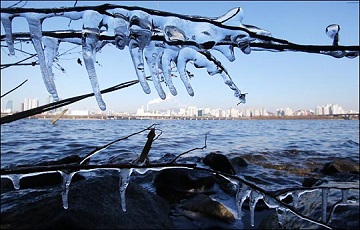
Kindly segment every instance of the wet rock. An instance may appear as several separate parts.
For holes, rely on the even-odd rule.
[[[171,202],[176,202],[185,197],[198,193],[211,192],[215,182],[214,176],[209,174],[189,169],[165,169],[160,172],[155,176],[154,181],[154,186],[155,184],[157,194],[161,195]]]
[[[359,164],[358,162],[354,162],[347,159],[335,159],[334,161],[327,163],[326,163],[321,171],[322,173],[326,175],[330,175],[336,173],[350,173],[359,174]]]
[[[237,186],[233,184],[233,183],[221,176],[217,175],[215,177],[216,182],[223,191],[227,194],[231,196],[235,196],[237,191]]]
[[[123,212],[121,208],[119,191],[118,187],[119,179],[117,176],[89,178],[70,185],[69,198],[69,208],[66,210],[62,208],[61,190],[56,188],[40,193],[33,194],[32,190],[25,190],[21,193],[17,193],[10,199],[2,199],[1,229],[26,229],[30,228],[37,229],[145,229],[168,229],[172,227],[169,215],[170,208],[168,203],[160,197],[147,191],[139,185],[131,181],[126,191],[126,205],[127,211]],[[3,208],[5,204],[10,204],[7,208]]]
[[[32,188],[36,188],[43,187],[47,186],[60,185],[62,180],[60,173],[56,172],[51,172],[47,173],[41,174],[35,176],[23,177],[20,180],[20,189]],[[71,155],[58,160],[45,162],[41,162],[32,166],[26,165],[20,165],[16,167],[29,167],[46,166],[68,164],[72,164],[80,162],[81,158],[77,155]],[[1,183],[2,187],[1,188],[6,190],[6,191],[15,189],[13,187],[8,185],[11,181],[8,179],[2,179]],[[85,178],[77,173],[72,177],[72,182],[76,182]],[[5,182],[8,180],[10,182]]]
[[[204,160],[203,158],[203,163],[207,165],[214,170],[219,171],[225,173],[234,175],[235,173],[235,171],[232,165],[226,156],[222,154],[212,152],[212,153],[209,154],[205,156]]]
[[[20,187],[21,189],[30,188],[36,188],[55,185],[60,185],[62,181],[62,177],[61,177],[60,173],[56,172],[53,173],[47,173],[29,177],[25,177],[20,180]],[[85,178],[85,177],[77,173],[73,177],[71,181],[71,183],[77,182],[77,181],[86,179]]]
[[[183,209],[194,212],[198,212],[205,215],[224,221],[229,222],[233,222],[235,219],[234,215],[222,204],[216,201],[212,200],[209,196],[203,194],[199,194],[197,195],[184,201],[184,202],[181,206]]]
[[[307,177],[309,178],[304,178],[303,183],[302,181],[302,186],[307,187],[312,187],[314,185],[319,181],[320,181],[319,179],[311,177]]]
[[[275,210],[271,210],[269,215],[265,216],[265,218],[261,221],[259,225],[259,229],[282,229],[280,223],[279,225],[278,216]]]
[[[231,163],[236,166],[242,167],[246,167],[248,165],[244,158],[240,157],[236,157],[231,159]]]

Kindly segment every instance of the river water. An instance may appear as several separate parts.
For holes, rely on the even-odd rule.
[[[237,175],[267,190],[274,190],[292,187],[301,186],[304,178],[318,176],[323,165],[337,158],[346,159],[359,163],[359,120],[353,120],[75,120],[60,120],[54,125],[48,120],[23,119],[1,126],[1,169],[21,165],[32,165],[42,162],[60,159],[70,155],[76,154],[84,157],[96,147],[100,147],[118,139],[140,131],[156,123],[156,134],[162,134],[153,143],[149,156],[151,161],[156,161],[166,154],[176,156],[191,149],[204,147],[206,135],[206,149],[192,151],[182,156],[187,159],[201,159],[211,152],[221,153],[230,158],[241,156],[249,164],[246,168],[237,173]],[[148,131],[146,131],[116,143],[92,157],[91,162],[95,164],[114,161],[128,163],[140,154],[146,142]],[[193,163],[202,164],[198,161]]]

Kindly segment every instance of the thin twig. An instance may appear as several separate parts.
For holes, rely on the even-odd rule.
[[[51,110],[71,104],[89,97],[94,96],[94,93],[88,93],[90,94],[85,94],[83,95],[70,98],[55,102],[47,104],[43,106],[38,107],[28,110],[10,115],[2,117],[1,116],[0,122],[1,120],[1,125],[4,124],[8,123],[24,118],[28,117],[45,112]],[[106,89],[99,92],[103,93],[102,94],[125,88],[138,83],[140,81],[136,80],[132,80],[134,81],[128,81]]]
[[[11,90],[6,93],[2,95],[1,94],[1,98],[12,92],[23,85],[24,83],[28,81],[28,79],[26,79],[26,80],[22,82],[22,83]]]
[[[155,128],[153,127],[154,128],[150,128],[150,130],[147,136],[147,140],[143,149],[138,159],[135,160],[135,163],[138,164],[145,164],[149,165],[150,164],[149,160],[149,156],[148,155],[150,151],[151,147],[151,146],[156,135],[155,134]]]
[[[32,54],[31,56],[17,62],[8,64],[1,64],[1,69],[4,69],[12,66],[19,65],[19,63],[20,63],[29,59],[37,55],[38,54]]]
[[[198,150],[202,150],[206,148],[207,147],[206,142],[207,138],[207,134],[205,134],[205,143],[203,147],[199,147],[191,149],[180,154],[171,161],[170,164],[174,164],[177,159],[185,154],[186,154],[193,151]]]
[[[82,164],[88,159],[101,151],[105,149],[111,145],[122,140],[128,139],[129,138],[133,136],[141,133],[147,130],[152,129],[152,127],[155,125],[151,125],[151,126],[135,133],[134,133],[122,138],[120,138],[111,142],[100,147],[96,147],[93,151],[88,154],[82,159],[80,160],[80,164]]]

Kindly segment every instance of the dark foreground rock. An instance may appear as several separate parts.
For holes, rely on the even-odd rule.
[[[85,180],[80,181],[71,184],[69,194],[69,207],[66,211],[62,206],[61,193],[61,188],[56,188],[48,190],[41,190],[27,189],[15,191],[10,191],[12,199],[2,199],[1,225],[1,229],[26,229],[30,228],[37,229],[142,229],[165,229],[172,228],[169,216],[170,207],[168,203],[160,197],[147,191],[138,184],[130,182],[126,192],[126,203],[127,211],[123,213],[120,203],[120,196],[118,187],[119,181],[117,176],[108,176],[104,177],[90,177]]]

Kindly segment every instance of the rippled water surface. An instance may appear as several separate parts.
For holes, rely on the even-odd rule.
[[[235,167],[237,176],[268,191],[301,186],[304,178],[315,177],[331,181],[335,179],[321,174],[320,170],[323,166],[337,158],[346,159],[359,164],[359,121],[355,120],[59,120],[54,126],[47,120],[22,119],[8,124],[2,125],[1,130],[1,169],[22,165],[32,166],[36,164],[60,159],[75,154],[84,157],[96,148],[138,132],[156,124],[156,134],[162,134],[153,142],[149,157],[152,162],[168,162],[180,154],[195,148],[199,148],[180,157],[177,162],[195,163],[201,167],[207,167],[202,162],[202,158],[211,152],[222,153],[230,159],[241,156],[249,165],[245,167]],[[141,133],[115,143],[91,158],[91,164],[98,164],[115,162],[128,163],[139,156],[147,140],[148,129]],[[11,196],[17,196],[21,193],[11,193],[2,193],[2,210],[9,209],[15,204]],[[213,198],[225,204],[236,213],[235,201],[227,196],[215,194]],[[306,206],[310,216],[314,215],[312,205],[321,206],[321,199],[302,200],[310,203]],[[248,217],[242,221],[236,221],[233,227],[242,228],[249,225]],[[339,194],[328,198],[333,202],[337,202],[342,196],[339,190],[333,190]],[[339,216],[347,221],[354,221],[352,217],[344,216]],[[351,197],[357,197],[358,190],[352,190]],[[154,188],[151,184],[147,188],[154,193]],[[352,180],[359,181],[355,174]],[[205,143],[206,136],[206,149],[201,149]],[[174,221],[181,226],[182,221]],[[359,224],[356,220],[355,226]]]
[[[193,151],[184,156],[194,156],[203,157],[208,153],[216,151],[226,155],[230,158],[241,156],[250,164],[244,174],[256,178],[269,186],[275,183],[286,185],[293,183],[298,184],[300,179],[307,173],[336,158],[347,158],[353,161],[359,162],[359,120],[353,120],[60,120],[53,126],[49,120],[24,119],[9,124],[1,125],[1,168],[19,165],[30,165],[45,161],[56,160],[74,154],[84,156],[95,148],[142,130],[154,124],[158,124],[156,133],[162,135],[153,143],[150,155],[150,160],[156,160],[168,153],[175,156],[190,149],[203,146],[205,142],[205,137],[207,133],[207,149]],[[147,131],[116,143],[92,158],[92,162],[104,163],[114,158],[129,161],[140,154],[145,144]]]

